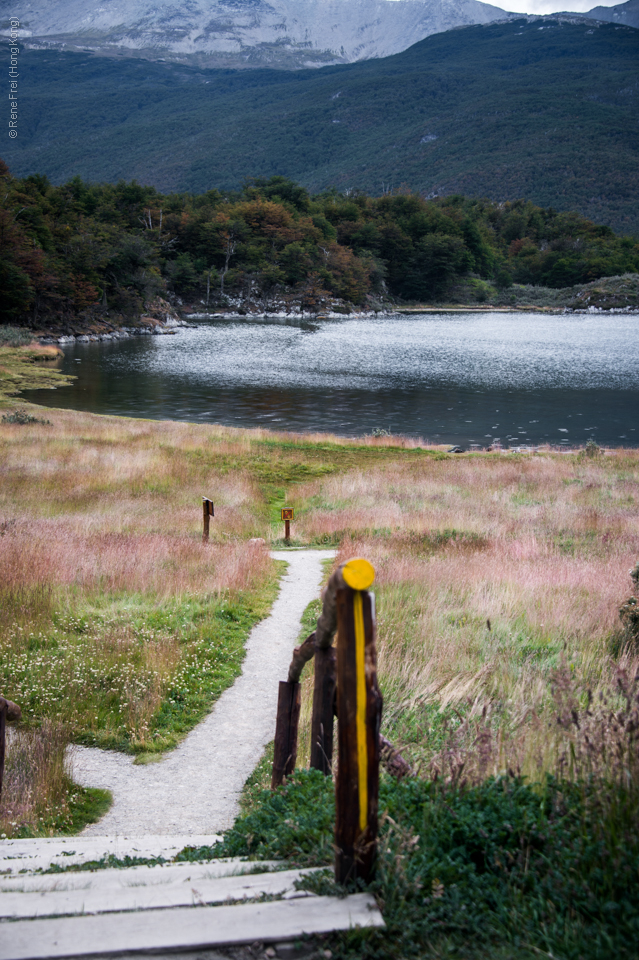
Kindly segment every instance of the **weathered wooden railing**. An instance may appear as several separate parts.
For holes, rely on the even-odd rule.
[[[21,719],[21,708],[14,703],[0,696],[0,799],[2,794],[2,790],[5,758],[6,730],[6,722]]]
[[[280,681],[271,788],[275,788],[295,770],[301,702],[300,677],[305,664],[315,656],[315,667],[310,766],[329,775],[333,765],[333,717],[338,717],[338,761],[336,787],[336,879],[341,883],[357,877],[367,880],[373,875],[375,859],[379,770],[380,761],[393,776],[402,777],[412,772],[409,764],[380,733],[382,698],[377,685],[375,635],[374,597],[367,591],[374,578],[374,570],[367,560],[354,559],[340,566],[332,575],[324,592],[322,611],[315,630],[294,652],[286,681]],[[331,645],[337,633],[337,650]]]

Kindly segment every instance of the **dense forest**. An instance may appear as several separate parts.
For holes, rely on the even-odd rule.
[[[467,277],[488,280],[501,289],[515,283],[560,287],[639,270],[639,241],[616,236],[610,228],[594,224],[578,214],[545,209],[523,200],[503,203],[453,196],[428,200],[404,191],[377,197],[331,191],[312,196],[304,188],[282,177],[251,180],[240,191],[161,194],[154,188],[136,183],[88,184],[77,178],[55,187],[42,175],[14,178],[1,160],[2,202],[0,209],[0,322],[55,327],[76,318],[139,316],[148,302],[159,295],[175,303],[221,307],[238,298],[245,303],[294,303],[311,310],[351,304],[376,308],[390,300],[431,301],[443,298],[452,285]]]
[[[425,196],[459,194],[503,202],[524,196],[540,206],[579,213],[620,233],[639,235],[639,126],[637,122],[639,30],[565,15],[471,26],[435,34],[395,56],[309,70],[213,69],[186,63],[103,57],[80,51],[26,49],[21,53],[23,109],[18,137],[5,143],[3,157],[17,176],[42,172],[58,185],[79,174],[84,180],[116,183],[122,178],[154,185],[159,191],[204,193],[212,184],[223,190],[239,190],[248,177],[286,176],[315,194],[334,186],[378,195],[390,187],[408,189]]]

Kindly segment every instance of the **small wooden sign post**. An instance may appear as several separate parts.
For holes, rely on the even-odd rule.
[[[379,738],[382,704],[382,698],[377,685],[374,610],[374,598],[367,588],[372,585],[375,573],[371,564],[363,559],[354,559],[343,565],[342,573],[345,586],[336,591],[337,621],[337,702],[339,755],[336,787],[335,876],[337,882],[344,884],[359,878],[368,883],[374,876],[378,825],[379,759],[380,751]]]
[[[290,523],[294,518],[294,510],[291,508],[283,508],[281,511],[281,518],[285,524],[285,541],[287,544],[290,543]]]
[[[202,538],[203,542],[207,542],[209,539],[209,529],[210,517],[214,517],[214,502],[204,497],[202,498],[203,504],[203,534]]]

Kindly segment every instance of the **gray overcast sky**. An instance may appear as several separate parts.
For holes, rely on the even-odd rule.
[[[562,0],[525,0],[506,0],[502,2],[498,0],[485,0],[510,11],[534,14],[538,15],[564,11],[585,12],[596,6],[614,6],[621,0]]]

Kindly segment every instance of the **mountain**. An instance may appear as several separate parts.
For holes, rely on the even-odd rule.
[[[335,186],[340,190],[379,193],[405,187],[426,196],[458,193],[501,201],[525,197],[545,207],[577,211],[620,232],[639,234],[639,144],[637,66],[639,59],[639,30],[577,17],[521,18],[514,21],[467,27],[435,35],[392,57],[312,70],[224,70],[51,51],[25,51],[21,56],[22,69],[19,137],[4,144],[3,156],[16,176],[42,172],[58,184],[78,174],[91,181],[137,180],[165,191],[234,189],[249,177],[288,176],[315,192]]]
[[[425,37],[462,25],[484,23],[512,16],[500,8],[474,0],[268,0],[182,0],[181,4],[165,0],[70,0],[18,0],[8,12],[21,21],[20,37],[31,47],[89,50],[109,55],[129,55],[197,62],[201,65],[299,67],[383,57],[402,51]]]
[[[639,0],[628,0],[628,2],[609,7],[602,6],[598,6],[585,13],[584,16],[606,22],[611,22],[637,28],[639,27]]]

